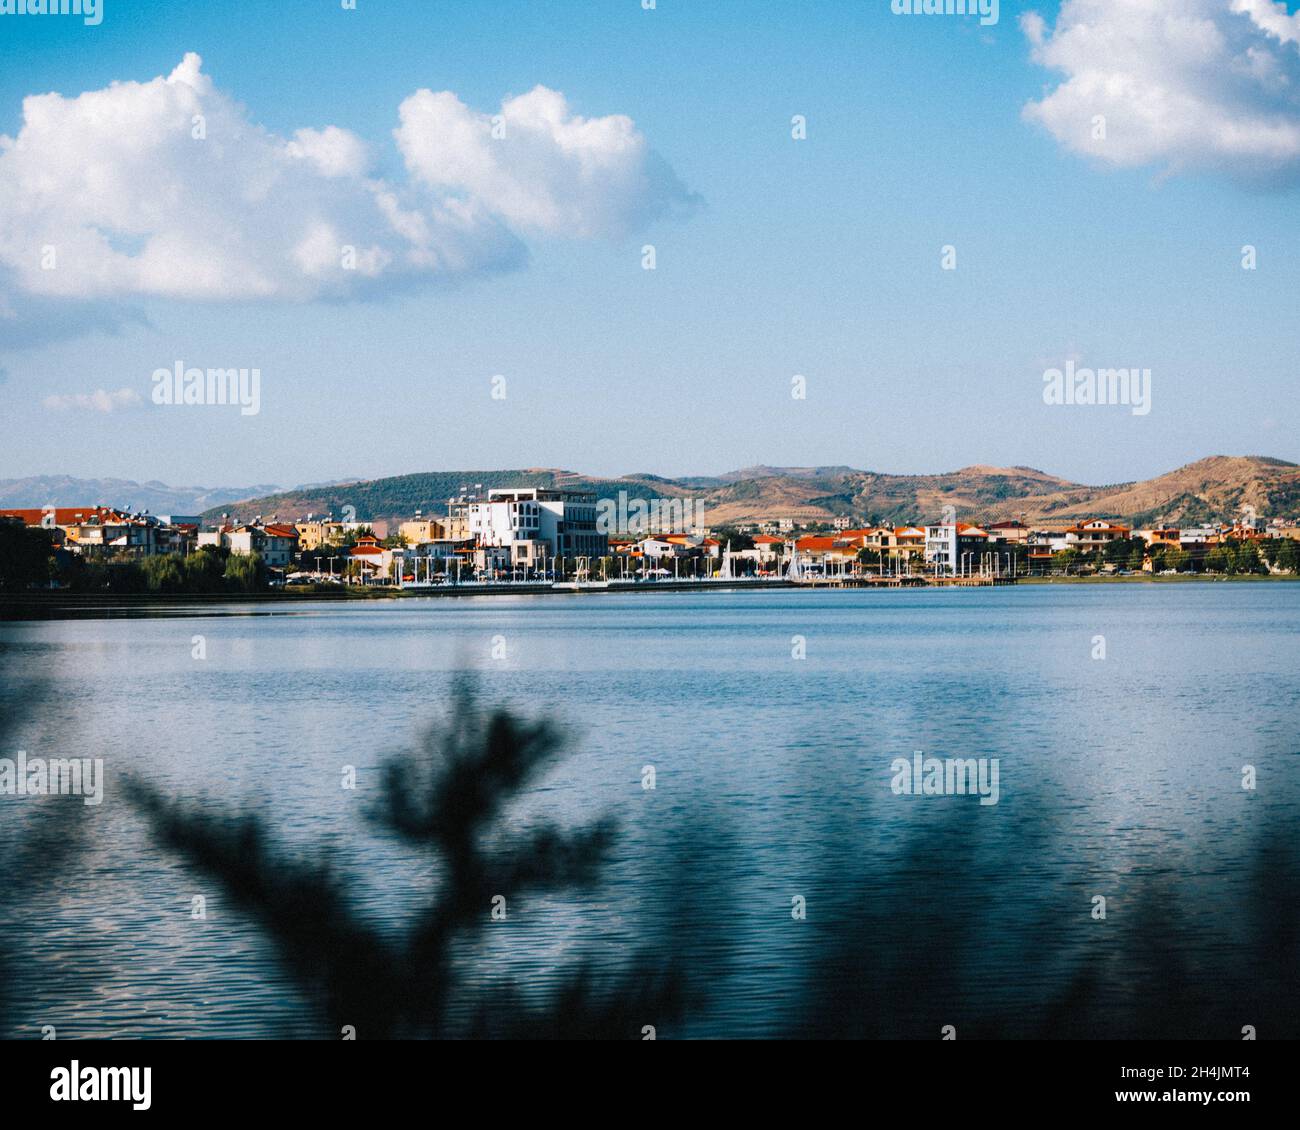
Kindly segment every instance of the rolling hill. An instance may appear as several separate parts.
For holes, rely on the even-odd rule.
[[[844,516],[863,521],[896,522],[937,520],[949,506],[962,521],[989,522],[1016,518],[1049,525],[1065,525],[1084,517],[1109,517],[1137,524],[1188,524],[1239,517],[1248,506],[1261,517],[1300,515],[1300,465],[1260,456],[1212,456],[1146,481],[1092,486],[1072,482],[1031,468],[976,465],[936,475],[893,475],[841,467],[809,468],[755,467],[722,475],[670,479],[648,474],[605,479],[553,468],[431,472],[297,489],[213,506],[205,517],[302,519],[309,514],[341,516],[350,506],[359,520],[407,518],[420,509],[426,514],[443,514],[447,499],[466,487],[484,490],[508,486],[565,487],[595,491],[601,498],[615,498],[623,490],[632,498],[677,497],[700,499],[713,526],[780,518],[811,522]]]

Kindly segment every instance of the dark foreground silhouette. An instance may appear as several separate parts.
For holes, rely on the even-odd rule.
[[[553,900],[601,882],[617,832],[608,818],[569,828],[545,822],[521,827],[512,810],[556,762],[563,744],[555,726],[484,707],[462,686],[448,721],[413,751],[386,762],[371,816],[379,828],[417,850],[434,891],[398,934],[378,928],[359,912],[327,845],[305,856],[278,847],[261,817],[170,798],[139,778],[123,786],[159,843],[215,882],[262,931],[330,1037],[349,1027],[361,1038],[641,1038],[685,1032],[715,1004],[727,971],[739,962],[721,861],[736,858],[723,829],[681,823],[668,831],[665,858],[651,872],[672,894],[651,901],[664,912],[619,961],[561,957],[536,984],[466,976],[488,939],[495,902],[548,893]],[[1013,851],[988,842],[990,822],[976,805],[952,804],[912,831],[889,860],[862,851],[860,830],[847,826],[824,843],[825,874],[813,880],[808,921],[787,924],[798,937],[769,1001],[760,1002],[763,1031],[744,1025],[744,1035],[822,1038],[938,1038],[948,1025],[962,1038],[1239,1038],[1247,1027],[1272,1040],[1300,1036],[1300,863],[1291,829],[1262,818],[1248,872],[1195,892],[1169,869],[1135,870],[1106,923],[1089,921],[1086,880],[1034,919],[1023,919],[1021,893],[1051,859],[1052,803],[1026,804]],[[0,839],[0,1030],[15,1030],[5,959],[40,941],[41,919],[31,909],[43,878],[74,864],[87,824],[79,797],[54,797],[24,812],[23,836]],[[981,984],[993,967],[982,947],[1013,946],[1013,982]],[[1183,941],[1216,929],[1213,965]],[[0,717],[0,741],[7,745],[17,711]],[[727,1023],[709,1021],[695,1031],[725,1036]],[[35,693],[9,698],[30,708]],[[979,905],[978,929],[964,910]],[[852,820],[874,816],[869,803]]]

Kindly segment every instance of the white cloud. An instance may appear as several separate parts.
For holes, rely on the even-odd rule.
[[[394,184],[369,176],[372,155],[363,139],[340,127],[304,128],[285,138],[251,121],[244,107],[215,86],[195,54],[188,54],[167,78],[118,83],[73,97],[51,94],[26,97],[18,136],[0,138],[0,275],[23,294],[92,302],[155,297],[208,301],[241,300],[306,301],[364,294],[433,277],[452,277],[515,266],[526,257],[517,229],[578,237],[623,234],[687,197],[626,116],[585,119],[570,114],[561,94],[541,88],[504,104],[510,141],[498,144],[490,137],[490,117],[472,112],[451,94],[420,91],[401,105],[396,135],[412,179]]]
[[[1232,5],[1233,11],[1246,13],[1260,27],[1283,42],[1300,42],[1300,13],[1288,14],[1286,4],[1278,0],[1234,0]]]
[[[498,115],[477,114],[449,92],[417,91],[399,106],[401,125],[393,133],[413,177],[433,189],[472,198],[513,227],[577,237],[626,234],[674,205],[689,201],[680,184],[656,162],[631,119],[618,114],[591,120],[572,114],[562,94],[539,85],[527,94],[505,100]]]
[[[77,410],[94,411],[107,415],[118,409],[134,406],[142,402],[142,397],[135,391],[124,387],[113,392],[100,389],[88,394],[64,394],[47,396],[43,402],[45,408],[57,411]]]
[[[1036,62],[1064,74],[1064,79],[1040,100],[1025,106],[1025,117],[1046,127],[1065,148],[1120,166],[1160,165],[1169,172],[1212,170],[1255,181],[1294,181],[1300,170],[1300,16],[1288,15],[1284,4],[1263,0],[1063,0],[1051,33],[1036,12],[1020,19]],[[1105,117],[1105,138],[1096,136],[1095,117]]]
[[[1041,45],[1044,39],[1046,26],[1043,17],[1035,11],[1030,11],[1022,14],[1019,21],[1022,29],[1031,43],[1036,46]]]
[[[306,128],[297,130],[294,136],[295,140],[285,147],[290,156],[311,161],[323,176],[329,178],[349,176],[362,176],[369,166],[369,155],[364,142],[354,134],[334,126],[330,126],[321,131]]]

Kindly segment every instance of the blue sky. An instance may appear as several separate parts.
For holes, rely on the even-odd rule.
[[[118,160],[133,124],[97,119],[87,127],[112,134],[60,155],[57,129],[7,179],[0,149],[0,188],[32,209],[27,229],[0,221],[0,270],[10,317],[0,319],[0,477],[62,473],[196,484],[291,483],[447,468],[562,466],[597,473],[710,474],[749,464],[845,464],[894,473],[928,473],[976,463],[1030,465],[1093,484],[1150,476],[1209,454],[1266,454],[1300,461],[1295,425],[1300,237],[1295,216],[1296,157],[1287,131],[1300,117],[1286,80],[1210,91],[1191,64],[1179,71],[1147,25],[1114,25],[1137,73],[1148,51],[1166,91],[1199,90],[1191,127],[1175,97],[1159,122],[1129,116],[1144,100],[1107,105],[1113,148],[1092,155],[1073,143],[1088,99],[1061,84],[1089,61],[1067,6],[1003,4],[996,26],[961,17],[894,16],[885,0],[800,5],[762,0],[548,2],[400,3],[378,0],[182,5],[106,0],[103,24],[89,29],[70,17],[0,16],[0,134],[18,137],[26,95],[56,92],[65,97],[171,74],[190,51],[202,57],[202,76],[277,139],[335,125],[367,143],[370,176],[402,184],[409,164],[393,139],[401,105],[418,90],[445,91],[486,116],[540,84],[563,95],[570,115],[623,115],[676,179],[669,191],[632,196],[586,184],[574,214],[535,225],[494,187],[466,270],[380,277],[370,288],[342,294],[280,274],[265,293],[240,293],[236,270],[211,294],[186,289],[205,262],[181,263],[161,284],[139,282],[130,267],[59,277],[58,295],[22,268],[30,230],[77,222],[77,200],[46,209],[34,195],[60,192],[59,160]],[[1067,362],[1152,369],[1152,411],[1044,405],[1041,374]],[[150,403],[150,373],[175,364],[260,368],[261,412]],[[1254,37],[1285,75],[1300,78],[1295,39],[1211,0],[1187,0],[1187,14],[1222,27],[1230,57]],[[170,150],[131,166],[119,215],[146,216],[126,243],[137,251],[158,193],[189,176]],[[251,168],[224,157],[191,186],[233,226]],[[252,212],[244,239],[274,244],[281,213]],[[314,180],[302,207],[335,208],[342,180]],[[1225,151],[1244,125],[1272,130],[1256,149]],[[87,397],[126,389],[139,394],[104,411]],[[1032,8],[1048,30],[1038,44],[1017,17]],[[610,200],[610,220],[587,232],[581,217]],[[194,239],[223,240],[196,212]],[[1258,270],[1241,269],[1242,245],[1257,247]],[[790,398],[791,375],[807,377],[807,399]],[[956,246],[957,270],[941,270],[942,246]],[[794,114],[807,117],[807,139],[791,139]],[[551,184],[555,201],[569,199],[562,169]],[[642,270],[642,245],[655,245],[656,270]],[[491,398],[493,375],[506,376],[506,399]],[[1119,0],[1076,0],[1102,15]],[[1057,66],[1034,60],[1045,37]]]

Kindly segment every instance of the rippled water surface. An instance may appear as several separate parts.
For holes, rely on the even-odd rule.
[[[114,784],[128,768],[173,793],[226,809],[257,807],[283,843],[309,854],[332,851],[362,912],[396,933],[433,885],[425,865],[362,818],[380,764],[448,710],[456,673],[474,669],[483,699],[566,723],[569,753],[511,815],[577,822],[611,813],[622,829],[602,882],[589,891],[521,898],[466,961],[464,976],[481,993],[508,976],[541,995],[580,959],[614,970],[635,948],[665,946],[692,980],[694,1008],[662,1034],[757,1035],[802,1030],[840,1006],[845,1030],[936,1038],[941,1025],[1020,1036],[1070,1023],[1083,1006],[1114,1019],[1111,1034],[1142,1033],[1142,1009],[1168,992],[1169,971],[1223,992],[1187,1017],[1188,1035],[1235,1034],[1261,996],[1288,992],[1278,932],[1297,895],[1294,881],[1261,897],[1257,875],[1285,867],[1278,845],[1296,837],[1300,762],[1300,584],[1041,585],[992,590],[701,593],[442,599],[202,610],[194,615],[0,624],[7,655],[3,708],[19,717],[0,756],[102,756],[109,776],[104,804],[76,810],[90,845],[65,868],[11,868],[38,801],[0,797],[9,1009],[0,1017],[6,1035],[115,1036],[332,1036],[276,964],[265,940],[207,880],[156,848]],[[891,762],[914,753],[1000,759],[1000,802],[893,794]],[[358,767],[357,791],[340,788],[342,766]],[[190,917],[195,894],[207,896],[207,919]],[[1243,767],[1254,766],[1257,788],[1242,788]],[[643,789],[643,767],[654,766],[657,787]],[[1107,898],[1106,920],[1093,917],[1096,896]]]

